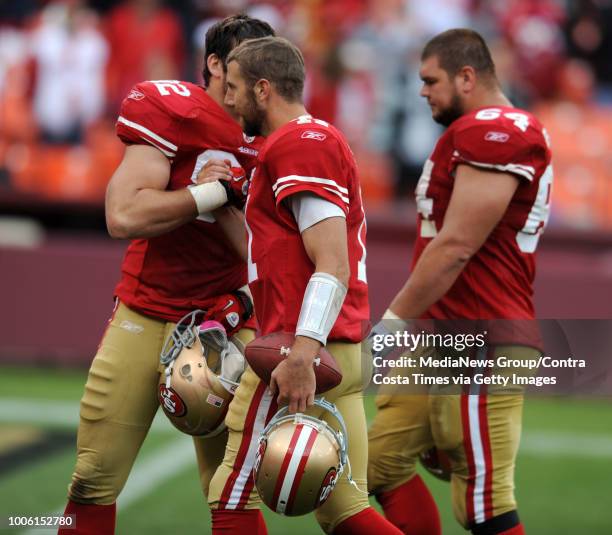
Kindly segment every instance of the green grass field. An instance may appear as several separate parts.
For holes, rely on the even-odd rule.
[[[517,467],[517,492],[521,516],[529,534],[545,535],[575,534],[612,535],[612,399],[586,400],[557,398],[526,400],[523,439]],[[42,515],[64,509],[67,486],[74,463],[76,426],[78,419],[78,404],[85,378],[85,372],[0,367],[0,526],[5,526],[8,514]],[[173,430],[160,414],[158,420],[146,441],[119,503],[117,534],[186,534],[211,532],[207,507],[200,493],[196,466],[191,451],[190,439]],[[289,519],[265,511],[270,535],[320,533],[312,516]],[[426,476],[442,513],[444,535],[466,533],[453,521],[448,485]],[[373,414],[372,399],[367,399],[366,409],[370,418]]]

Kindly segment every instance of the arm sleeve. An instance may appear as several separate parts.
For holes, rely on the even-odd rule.
[[[344,211],[337,205],[309,191],[302,191],[285,198],[285,202],[289,207],[297,223],[301,233],[319,222],[332,217],[339,217],[346,218]]]
[[[116,135],[126,144],[147,144],[157,148],[169,159],[175,158],[178,150],[179,130],[179,122],[177,117],[165,106],[159,101],[159,97],[154,93],[155,89],[151,87],[149,83],[141,83],[133,87],[127,97],[123,100],[119,116],[116,123]]]
[[[266,159],[269,173],[273,180],[272,188],[277,206],[286,198],[296,193],[307,191],[336,205],[347,215],[349,208],[349,191],[347,185],[347,166],[339,143],[331,135],[321,132],[323,140],[302,137],[310,131],[303,132],[299,130],[291,132],[275,142],[268,152]]]
[[[481,169],[509,173],[527,181],[532,182],[536,173],[538,149],[537,145],[530,142],[516,127],[499,122],[479,123],[470,123],[458,129],[454,134],[454,150],[449,171],[454,172],[458,164],[467,164]]]

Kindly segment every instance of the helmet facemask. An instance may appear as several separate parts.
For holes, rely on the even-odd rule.
[[[175,427],[188,434],[198,436],[213,436],[225,430],[224,420],[228,407],[245,367],[245,360],[235,345],[228,340],[223,326],[219,322],[207,321],[198,327],[197,320],[202,311],[195,310],[182,318],[167,338],[161,353],[160,362],[165,365],[165,371],[159,382],[159,397],[163,410]]]

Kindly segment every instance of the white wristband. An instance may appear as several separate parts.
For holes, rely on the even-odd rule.
[[[310,279],[305,292],[295,334],[315,339],[325,345],[329,334],[338,317],[348,289],[335,277],[327,273],[319,272],[313,274]]]
[[[399,320],[403,320],[400,317],[388,308],[383,314],[382,319]]]
[[[227,203],[228,199],[226,190],[219,181],[212,182],[203,184],[191,185],[187,188],[195,200],[197,208],[199,214],[207,213],[220,207]]]
[[[403,319],[388,308],[383,314],[382,319],[383,320],[392,320],[396,323],[395,324],[400,326],[400,328],[404,329],[408,327],[409,322]]]

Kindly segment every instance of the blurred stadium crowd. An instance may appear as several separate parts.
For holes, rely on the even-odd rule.
[[[502,84],[517,106],[531,109],[547,128],[552,139],[555,170],[555,189],[552,224],[591,229],[612,229],[612,0],[182,0],[164,2],[160,0],[0,0],[0,194],[65,201],[102,203],[106,184],[124,150],[114,134],[114,123],[121,101],[135,82],[148,79],[181,79],[201,82],[202,47],[206,29],[218,19],[241,10],[267,21],[302,48],[308,63],[307,107],[312,114],[338,125],[348,136],[360,165],[363,193],[368,205],[410,196],[439,131],[419,93],[418,65],[420,49],[429,36],[452,27],[471,27],[483,33],[492,47]]]

